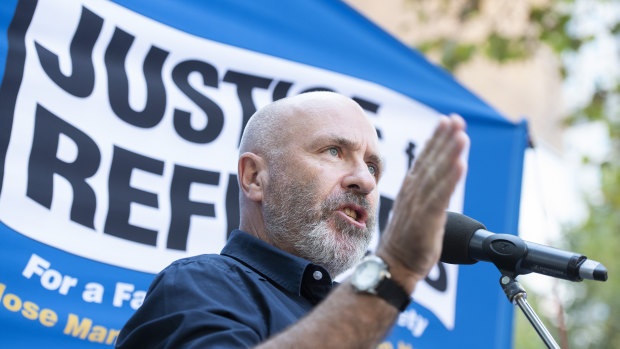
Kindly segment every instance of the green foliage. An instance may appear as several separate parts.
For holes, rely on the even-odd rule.
[[[612,94],[618,94],[618,91],[597,89],[595,93],[592,96],[589,104],[573,113],[564,119],[564,124],[567,126],[575,125],[581,122],[589,122],[600,121],[604,122],[607,118],[606,110],[606,106],[609,100],[613,99]]]
[[[501,34],[500,29],[492,26],[483,42],[458,40],[450,36],[437,37],[430,41],[426,41],[415,44],[416,48],[426,53],[439,53],[441,66],[453,72],[460,65],[467,62],[477,54],[483,54],[494,62],[505,63],[511,61],[527,59],[538,49],[540,44],[546,44],[559,54],[577,51],[583,43],[592,39],[591,37],[580,38],[570,35],[567,27],[571,19],[570,14],[564,12],[563,7],[554,5],[559,1],[552,1],[545,7],[532,7],[529,12],[529,29],[516,36],[509,36]],[[457,10],[457,19],[460,27],[465,27],[480,20],[482,2],[478,0],[468,0],[460,2],[460,6]],[[425,23],[436,16],[419,9],[417,17]],[[444,12],[451,2],[442,2],[442,6],[438,8]],[[416,2],[410,0],[410,4]],[[561,67],[562,72],[565,67]]]
[[[472,18],[476,18],[474,17],[479,14],[480,2],[480,0],[468,0],[470,1],[465,1],[465,2],[462,7],[459,11],[459,19],[462,20],[467,20]]]
[[[570,248],[600,261],[608,268],[609,278],[606,283],[585,282],[577,286],[579,290],[573,302],[567,306],[567,316],[570,321],[572,333],[571,342],[574,347],[593,348],[620,348],[620,326],[615,315],[620,313],[620,297],[617,296],[620,289],[620,280],[617,276],[620,269],[620,210],[620,114],[620,83],[614,88],[606,90],[600,88],[593,96],[590,104],[579,110],[568,119],[569,124],[594,121],[601,122],[607,126],[610,144],[609,152],[603,160],[598,163],[590,163],[600,168],[600,192],[588,198],[589,217],[584,223],[565,232]],[[585,338],[590,339],[584,343]]]
[[[585,348],[620,348],[620,325],[614,315],[620,311],[620,300],[617,296],[620,285],[620,281],[614,271],[620,270],[620,260],[616,257],[620,250],[619,235],[620,230],[619,201],[620,166],[616,164],[602,166],[603,178],[602,189],[605,198],[602,203],[590,204],[590,215],[586,222],[581,226],[571,230],[566,235],[569,240],[570,247],[603,262],[609,270],[609,280],[604,284],[593,282],[586,282],[573,286],[579,289],[573,302],[567,306],[566,311],[568,320],[570,324],[571,342],[574,347]],[[589,340],[584,343],[584,338]]]
[[[503,63],[512,60],[523,59],[529,57],[531,53],[526,42],[526,38],[522,37],[514,39],[502,36],[494,31],[488,36],[487,41],[484,45],[486,56],[498,62]]]
[[[583,254],[601,262],[609,269],[609,280],[604,283],[589,281],[578,283],[564,282],[560,284],[570,296],[563,306],[569,348],[620,348],[620,295],[620,257],[620,162],[620,80],[613,86],[599,86],[588,103],[565,118],[565,126],[569,127],[582,123],[596,122],[606,126],[610,144],[608,152],[603,160],[584,156],[583,166],[596,166],[600,171],[600,192],[587,193],[588,219],[575,227],[566,228],[564,233],[567,243],[566,248]],[[575,0],[548,0],[544,6],[529,8],[528,27],[518,35],[508,36],[492,24],[482,41],[468,42],[455,39],[456,35],[435,38],[419,44],[418,48],[427,53],[439,54],[441,64],[448,70],[453,71],[476,55],[484,55],[493,61],[500,63],[527,59],[544,44],[549,47],[561,58],[580,52],[584,44],[595,39],[591,36],[578,36],[572,29]],[[442,1],[440,6],[417,6],[418,9],[433,9],[440,13],[457,3],[461,6],[455,13],[460,26],[464,27],[479,20],[485,3],[480,1],[466,0],[459,2]],[[515,348],[543,348],[542,342],[520,311],[516,310]],[[614,36],[620,43],[620,16],[616,15],[614,23],[608,24],[608,34]],[[557,317],[543,319],[558,342]],[[593,5],[609,5],[610,0],[583,0],[582,4]],[[425,18],[429,23],[442,14],[419,13],[418,18]],[[570,77],[571,71],[565,66],[560,66],[562,77]],[[428,4],[428,0],[415,0],[415,4]],[[536,295],[531,295],[530,304],[537,299]],[[617,59],[620,63],[620,52]]]
[[[448,39],[439,39],[441,40],[423,42],[418,45],[417,49],[425,53],[431,52],[434,50],[438,50],[441,52],[441,56],[440,60],[443,67],[451,71],[452,71],[460,64],[469,60],[476,51],[476,46],[472,44],[459,44],[457,41]]]
[[[532,8],[530,12],[530,19],[537,28],[539,35],[539,40],[547,44],[558,54],[564,53],[568,51],[577,51],[583,42],[592,38],[576,38],[569,34],[567,30],[567,25],[571,19],[570,14],[564,13],[553,7],[554,2],[550,2],[550,6],[541,8]]]

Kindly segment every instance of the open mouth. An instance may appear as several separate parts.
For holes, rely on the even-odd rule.
[[[352,219],[357,221],[357,219],[358,215],[356,211],[351,208],[347,207],[346,206],[343,210],[344,213],[348,216],[352,218]]]
[[[340,208],[339,212],[354,224],[361,227],[365,227],[365,225],[367,218],[367,214],[366,210],[358,206],[354,205],[347,205]]]

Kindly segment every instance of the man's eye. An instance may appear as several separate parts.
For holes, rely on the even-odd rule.
[[[369,171],[373,176],[376,175],[377,169],[375,165],[369,164],[368,167]]]
[[[330,148],[329,147],[329,151],[330,155],[334,156],[338,156],[338,149],[334,147]]]

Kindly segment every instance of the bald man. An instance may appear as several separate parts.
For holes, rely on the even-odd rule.
[[[142,305],[121,331],[116,346],[126,348],[182,348],[234,347],[288,348],[375,347],[391,327],[399,313],[406,308],[417,283],[424,278],[439,259],[449,198],[466,167],[459,156],[470,141],[464,131],[465,122],[458,116],[443,117],[412,169],[407,174],[394,204],[392,216],[374,255],[363,258],[375,229],[375,218],[379,195],[377,187],[383,168],[375,129],[361,108],[349,98],[331,92],[312,92],[274,102],[258,111],[248,122],[241,140],[238,173],[240,192],[240,229],[233,232],[220,255],[203,255],[179,260],[168,267],[155,278]],[[337,286],[331,279],[354,265],[352,277]]]

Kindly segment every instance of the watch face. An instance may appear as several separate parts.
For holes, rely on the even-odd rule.
[[[381,277],[381,273],[383,269],[382,265],[374,261],[365,261],[358,266],[353,276],[353,282],[359,290],[368,290],[375,287],[379,282]]]

